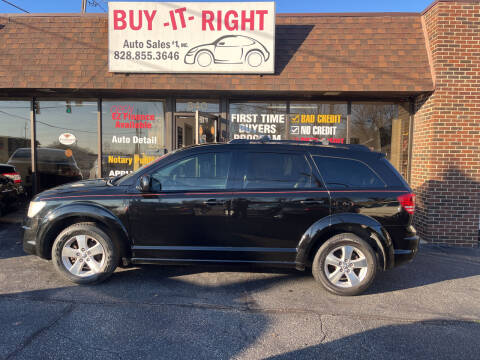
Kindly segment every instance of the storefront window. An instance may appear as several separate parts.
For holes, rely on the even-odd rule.
[[[220,111],[219,101],[214,99],[176,99],[176,112],[194,112],[196,111],[212,113],[219,113]]]
[[[287,127],[287,106],[285,102],[244,102],[240,103],[230,103],[229,112],[229,127],[230,139],[259,139],[264,136],[268,136],[273,140],[283,140],[288,138]]]
[[[163,101],[139,101],[117,100],[109,100],[102,103],[102,143],[103,147],[102,164],[103,176],[115,176],[129,173],[152,161],[166,152],[165,143],[165,128],[164,105]]]
[[[401,172],[405,178],[407,174],[408,158],[409,113],[407,104],[369,103],[352,103],[352,109],[350,127],[350,142],[353,144],[361,144],[366,146],[373,150],[385,153],[392,164]]]
[[[92,179],[97,177],[95,162],[97,158],[97,141],[98,137],[97,126],[97,102],[90,100],[66,100],[58,101],[42,100],[35,103],[36,116],[38,183],[39,191],[58,185],[84,179]]]
[[[31,193],[32,182],[31,171],[31,153],[30,130],[30,101],[6,101],[2,100],[0,103],[0,164],[7,164],[15,166],[17,171],[21,176],[21,180],[28,193]]]
[[[290,140],[311,141],[317,141],[321,139],[326,139],[332,143],[338,143],[342,144],[347,142],[347,110],[348,108],[346,103],[326,103],[320,102],[316,103],[290,102],[289,129],[288,135]]]

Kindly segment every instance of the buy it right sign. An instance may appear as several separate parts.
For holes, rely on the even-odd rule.
[[[274,73],[275,17],[275,9],[274,2],[198,2],[176,3],[154,2],[109,2],[109,71],[114,72],[186,73]]]

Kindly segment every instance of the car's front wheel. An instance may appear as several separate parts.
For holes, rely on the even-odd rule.
[[[213,57],[211,53],[207,51],[202,51],[197,54],[196,59],[197,64],[202,67],[206,67],[210,65],[213,61]]]
[[[327,290],[337,295],[358,295],[367,289],[371,284],[375,278],[377,267],[377,260],[373,249],[367,242],[356,235],[351,233],[343,233],[334,236],[327,240],[318,250],[313,261],[312,268],[312,273],[316,280],[320,282]]]
[[[114,271],[119,261],[118,251],[109,235],[93,223],[77,223],[66,228],[59,234],[54,242],[52,249],[52,260],[57,270],[70,281],[80,284],[91,284],[101,282],[110,276]]]

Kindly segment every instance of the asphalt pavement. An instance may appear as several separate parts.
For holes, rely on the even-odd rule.
[[[366,294],[355,297],[340,297],[329,294],[316,283],[308,272],[220,267],[147,266],[118,269],[109,281],[95,286],[77,286],[61,278],[55,271],[51,263],[23,253],[21,246],[21,230],[19,224],[0,222],[0,359],[265,359],[369,359],[373,358],[406,359],[480,359],[480,250],[423,246],[414,262],[379,275],[371,289]]]

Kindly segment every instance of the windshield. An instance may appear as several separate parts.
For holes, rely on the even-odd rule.
[[[176,152],[177,150],[174,151],[161,156],[153,161],[149,163],[144,165],[135,171],[117,178],[111,183],[119,185],[135,176],[139,172],[155,164],[161,160],[172,154]]]

